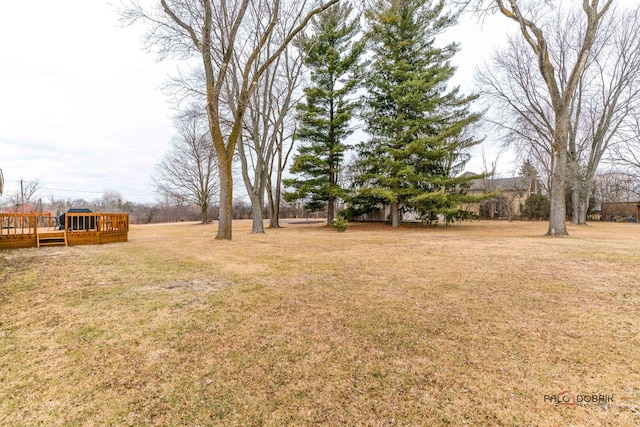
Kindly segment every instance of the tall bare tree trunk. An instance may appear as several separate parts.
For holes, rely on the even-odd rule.
[[[252,234],[264,234],[264,216],[263,218],[264,205],[263,198],[264,200],[264,195],[262,191],[257,191],[262,194],[251,193],[250,197],[251,201],[252,217]]]
[[[207,206],[206,204],[201,206],[201,220],[203,224],[204,224],[208,223],[208,204]]]
[[[586,225],[586,220],[589,204],[590,195],[592,190],[593,182],[578,182],[572,184],[571,198],[573,210],[571,223],[574,225]]]
[[[277,166],[275,172],[276,176],[275,190],[272,184],[273,172],[273,168],[269,169],[267,185],[270,197],[271,213],[270,228],[280,228],[279,221],[280,203],[282,199],[282,177],[290,155],[292,152],[295,145],[293,141],[285,153],[283,145],[284,141],[283,132],[281,131],[277,146],[276,154],[278,155],[274,158],[274,161],[277,157]]]
[[[259,141],[254,141],[254,148],[257,159],[253,171],[253,183],[250,176],[249,160],[245,148],[246,143],[242,137],[238,145],[238,150],[240,155],[242,174],[246,189],[251,201],[252,222],[252,234],[264,234],[264,228],[263,222],[264,218],[264,193],[268,178],[265,168],[265,163],[262,158],[265,154]]]
[[[568,120],[560,118],[556,123],[556,131],[552,165],[552,184],[550,198],[550,211],[549,226],[547,235],[554,236],[559,236],[568,235],[566,224],[566,198],[565,194],[566,190],[567,154],[567,143],[566,124]],[[564,131],[562,130],[564,125]]]
[[[579,207],[581,199],[580,194],[580,186],[578,182],[573,181],[571,184],[571,205],[572,209],[571,218],[572,218],[571,223],[574,225],[579,225],[580,223]]]
[[[216,240],[232,240],[233,203],[233,189],[232,162],[227,158],[223,158],[219,157],[218,161],[220,185],[220,205],[218,231],[217,233]]]
[[[280,228],[279,223],[279,205],[275,201],[277,196],[275,195],[273,190],[269,181],[266,189],[268,197],[269,203],[269,209],[270,217],[269,228]]]
[[[272,182],[273,174],[273,168],[271,168],[267,175],[266,189],[268,197],[270,210],[270,223],[269,228],[280,228],[279,222],[281,194],[282,176],[283,171],[290,152],[293,147],[293,143],[285,158],[284,165],[282,161],[282,147],[278,147],[277,154],[278,161],[276,175],[275,189]]]
[[[578,206],[578,212],[577,221],[576,225],[586,225],[586,221],[588,210],[589,203],[588,201],[589,197],[587,196],[585,201],[585,197],[579,197]]]
[[[586,220],[591,196],[595,179],[595,175],[600,159],[600,154],[596,152],[596,156],[591,156],[587,163],[584,174],[580,173],[580,166],[575,156],[568,160],[568,169],[570,176],[571,203],[573,209],[570,222],[574,225],[586,225]],[[593,149],[600,152],[600,148],[597,147]]]
[[[273,208],[273,220],[271,221],[271,225],[276,228],[280,228],[279,221],[280,210],[281,192],[281,187],[280,183],[281,179],[280,176],[277,181],[278,183],[277,188],[276,186]]]
[[[579,200],[579,210],[578,225],[586,225],[588,211],[589,207],[595,179],[595,168],[593,173],[588,172],[588,176],[586,180],[581,187],[582,192],[581,192]]]

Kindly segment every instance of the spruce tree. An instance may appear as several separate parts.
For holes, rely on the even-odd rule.
[[[448,220],[465,215],[457,207],[470,199],[465,193],[465,183],[473,178],[459,175],[468,159],[467,149],[480,142],[467,136],[469,126],[478,121],[481,115],[470,112],[470,104],[478,96],[461,96],[457,88],[449,89],[447,84],[456,70],[449,62],[458,49],[454,43],[440,49],[435,44],[435,36],[455,22],[456,16],[444,13],[444,0],[434,4],[428,0],[380,0],[366,14],[369,27],[367,38],[370,43],[372,59],[366,74],[365,85],[368,93],[365,99],[363,116],[370,139],[359,145],[360,169],[364,171],[358,178],[361,196],[386,199],[391,208],[390,218],[393,226],[399,226],[399,210],[410,208],[420,211],[425,219],[432,221],[440,214],[444,214]]]
[[[327,207],[327,224],[331,224],[334,218],[335,201],[345,195],[345,190],[339,185],[338,178],[344,158],[344,154],[348,147],[344,139],[354,132],[350,124],[355,106],[355,102],[349,99],[358,83],[354,71],[364,47],[363,43],[354,40],[359,31],[358,18],[350,18],[353,12],[350,5],[334,5],[312,21],[312,34],[303,41],[302,47],[306,55],[305,64],[310,70],[310,85],[304,89],[305,99],[297,105],[299,128],[296,133],[296,139],[303,142],[293,160],[291,173],[299,175],[297,179],[286,180],[284,184],[291,189],[284,195],[286,200],[306,199],[306,210],[320,210]]]

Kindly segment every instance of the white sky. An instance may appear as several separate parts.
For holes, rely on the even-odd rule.
[[[172,131],[171,112],[165,97],[158,89],[168,73],[176,69],[171,64],[155,63],[154,56],[141,50],[140,28],[120,28],[114,9],[105,1],[69,0],[32,0],[28,1],[4,1],[0,10],[0,137],[0,166],[5,176],[5,195],[19,190],[19,180],[32,181],[38,180],[46,190],[41,193],[44,200],[50,191],[58,197],[96,199],[106,190],[115,190],[124,194],[127,200],[150,202],[156,198],[149,183],[155,165],[167,149]]]
[[[109,190],[119,191],[128,201],[153,202],[157,197],[150,183],[155,166],[167,150],[173,131],[168,99],[158,90],[165,78],[176,70],[176,64],[155,62],[155,56],[142,50],[141,27],[122,28],[113,7],[104,0],[47,0],[7,1],[0,8],[0,145],[0,166],[5,176],[5,193],[0,202],[6,202],[6,196],[19,190],[19,181],[39,181],[44,189],[40,195],[47,202],[50,192],[57,198],[83,198],[91,201]],[[503,38],[505,19],[498,19],[481,27],[468,20],[454,33],[463,46],[456,61],[459,68],[459,80],[466,92],[472,89],[471,82],[476,64],[488,58],[496,43]],[[475,159],[468,168],[480,172],[481,162]],[[487,157],[491,160],[495,150],[489,149]]]

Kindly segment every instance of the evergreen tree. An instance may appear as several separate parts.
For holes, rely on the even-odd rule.
[[[467,149],[480,142],[467,136],[469,126],[478,121],[481,115],[469,112],[470,104],[477,96],[460,96],[458,88],[448,89],[447,84],[456,69],[448,63],[458,49],[454,43],[442,48],[435,46],[435,36],[455,22],[455,16],[444,13],[444,0],[434,4],[429,0],[380,0],[366,14],[369,27],[367,38],[371,45],[372,61],[366,73],[365,85],[368,92],[365,102],[363,116],[370,139],[358,147],[363,173],[358,177],[359,196],[385,199],[391,206],[391,221],[393,226],[399,226],[399,210],[409,208],[419,210],[425,219],[433,220],[443,213],[447,219],[465,217],[457,206],[473,199],[465,194],[465,183],[473,178],[459,175],[468,159]]]
[[[310,85],[304,89],[305,100],[297,105],[299,127],[295,137],[303,142],[293,160],[291,172],[301,177],[285,181],[285,185],[293,189],[284,195],[287,200],[307,199],[305,208],[309,210],[320,210],[327,206],[327,224],[331,224],[334,218],[335,201],[345,195],[345,190],[338,184],[338,177],[344,158],[344,152],[349,148],[343,140],[354,132],[350,124],[355,106],[355,102],[349,99],[357,84],[354,71],[364,47],[363,43],[353,41],[359,31],[358,18],[349,19],[353,12],[350,5],[335,5],[317,17],[312,23],[313,34],[304,40],[302,46],[306,55],[305,64],[311,70]]]

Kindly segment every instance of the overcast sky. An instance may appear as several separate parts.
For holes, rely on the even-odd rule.
[[[164,96],[158,89],[167,74],[176,68],[170,64],[156,63],[153,56],[141,50],[140,28],[120,28],[115,11],[106,1],[68,0],[3,1],[0,19],[0,164],[5,176],[5,194],[19,190],[19,180],[32,181],[39,180],[44,188],[43,199],[48,199],[48,191],[60,197],[95,199],[106,190],[115,190],[124,194],[127,200],[152,202],[155,197],[149,183],[154,166],[167,149],[172,130],[170,109]]]
[[[0,17],[0,165],[5,177],[5,193],[0,202],[6,202],[6,196],[19,190],[19,181],[39,181],[44,190],[40,194],[44,202],[51,197],[97,199],[107,190],[119,191],[128,201],[153,202],[157,197],[151,185],[151,176],[157,163],[168,149],[172,134],[171,109],[159,88],[168,75],[176,70],[176,64],[155,62],[155,56],[143,50],[140,38],[142,27],[121,28],[114,8],[106,1],[94,0],[32,0],[3,2]],[[456,60],[459,70],[458,81],[469,90],[475,65],[486,58],[502,37],[505,21],[501,19],[480,27],[466,22],[453,36],[462,43],[462,49]],[[480,164],[477,160],[469,168],[479,171]]]

